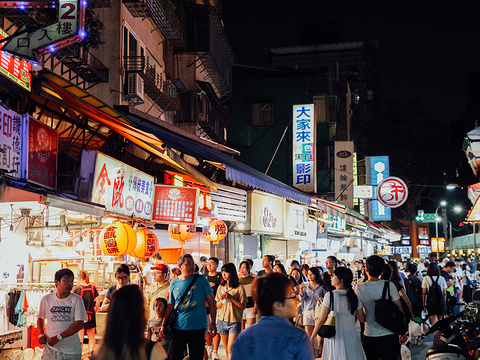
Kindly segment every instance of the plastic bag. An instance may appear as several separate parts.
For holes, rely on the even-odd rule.
[[[421,336],[421,326],[413,321],[410,321],[408,327],[409,336],[412,338]]]
[[[400,352],[401,356],[401,360],[411,360],[411,353],[407,346],[404,344],[402,345],[401,346]]]

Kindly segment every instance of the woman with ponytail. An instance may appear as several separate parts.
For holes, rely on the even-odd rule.
[[[367,360],[355,325],[355,315],[361,322],[365,322],[365,317],[362,306],[352,288],[353,274],[350,269],[343,267],[338,267],[334,272],[331,278],[332,284],[336,289],[325,295],[320,314],[311,337],[312,342],[314,342],[319,329],[324,323],[328,315],[331,310],[335,311],[335,325],[336,333],[334,337],[324,339],[322,355],[322,360],[340,359],[357,360]],[[334,298],[334,308],[330,309],[331,298],[332,294]]]

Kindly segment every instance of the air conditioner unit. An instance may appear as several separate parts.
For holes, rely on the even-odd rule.
[[[128,73],[127,76],[127,96],[133,98],[135,97],[143,101],[144,99],[144,82],[142,78],[136,73]]]

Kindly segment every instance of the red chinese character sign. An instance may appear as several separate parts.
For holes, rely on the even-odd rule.
[[[115,256],[119,256],[131,253],[135,249],[137,241],[137,237],[135,232],[132,227],[119,221],[115,221],[109,226],[105,227],[102,231],[100,235],[100,243],[102,250],[106,255]]]
[[[28,131],[27,135],[28,137],[26,142],[28,143],[26,165],[24,161],[22,165],[27,167],[21,172],[27,180],[52,189],[56,188],[57,168],[58,140],[57,132],[48,126],[28,115],[26,123]]]
[[[185,240],[190,240],[194,236],[196,232],[196,228],[195,225],[174,224],[170,224],[168,228],[169,236],[178,241],[181,245],[185,244]]]
[[[129,254],[132,256],[141,259],[149,258],[153,256],[157,252],[158,248],[158,239],[156,235],[151,231],[145,228],[142,228],[136,231],[137,239],[137,243],[134,250]]]
[[[152,219],[152,220],[161,223],[171,223],[195,225],[195,221],[197,214],[197,208],[199,188],[192,188],[176,187],[164,185],[155,185],[154,209]]]
[[[31,91],[31,78],[32,64],[29,62],[21,59],[17,57],[12,56],[6,52],[0,50],[0,73],[2,74],[21,87],[28,91]],[[0,28],[0,40],[5,38],[9,35]],[[5,44],[0,43],[0,48]]]
[[[404,181],[399,178],[395,177],[386,177],[377,187],[376,193],[378,201],[383,205],[390,208],[395,208],[400,206],[406,202],[408,195],[408,188]]]

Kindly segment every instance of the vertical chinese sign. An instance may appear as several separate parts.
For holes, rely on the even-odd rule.
[[[353,154],[354,154],[354,141],[336,141],[334,153],[335,153],[334,162],[335,172],[334,170],[335,184],[335,200],[339,203],[353,209],[353,192],[354,170]]]
[[[152,217],[154,189],[154,177],[142,172],[128,165],[107,156],[101,153],[97,153],[94,178],[92,201],[96,203],[105,205],[107,211],[129,216],[135,216],[144,219],[151,220]]]
[[[199,189],[195,188],[177,187],[165,185],[156,185],[155,187],[154,210],[152,220],[161,223],[171,223],[178,224],[195,225],[198,208],[198,203]]]
[[[292,139],[293,147],[293,186],[305,192],[316,192],[316,159],[315,152],[316,130],[316,120],[314,104],[293,105],[293,116],[292,123],[293,135]]]
[[[27,136],[24,143],[29,145],[25,148],[27,158],[25,162],[22,161],[22,167],[27,166],[22,173],[27,180],[52,189],[56,189],[57,167],[58,145],[58,135],[56,131],[48,126],[28,115],[25,115],[27,131],[23,134]]]
[[[0,107],[0,170],[9,173],[13,176],[18,177],[20,176],[20,169],[22,134],[21,130],[22,122],[22,116],[14,111]]]
[[[365,158],[366,166],[366,174],[367,184],[373,186],[374,188],[390,175],[389,168],[389,156],[372,156]],[[369,203],[369,217],[371,221],[387,221],[391,220],[391,209],[382,205],[378,200],[374,200]],[[375,191],[374,190],[373,199],[376,199]]]

